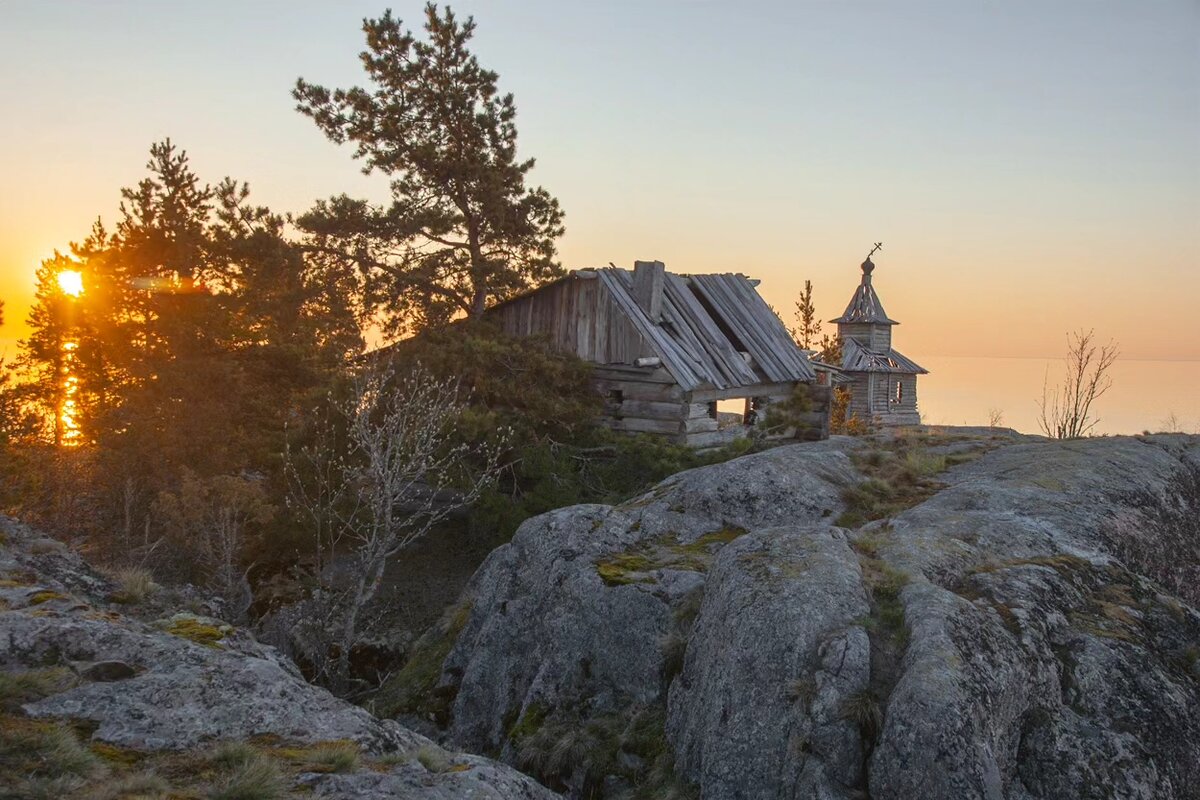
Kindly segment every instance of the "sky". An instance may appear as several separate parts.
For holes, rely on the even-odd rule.
[[[479,24],[473,49],[517,101],[521,154],[538,158],[531,179],[558,196],[567,214],[561,261],[570,268],[659,259],[675,272],[742,272],[762,280],[760,292],[787,317],[804,279],[813,280],[818,311],[826,320],[840,314],[860,277],[858,266],[875,240],[884,242],[873,280],[891,317],[901,320],[896,345],[908,355],[1041,357],[1061,354],[1068,329],[1093,328],[1131,359],[1200,360],[1200,235],[1200,3],[1196,0],[970,0],[907,0],[903,2],[598,2],[510,0],[452,4]],[[360,84],[361,18],[382,14],[382,2],[160,2],[0,0],[0,297],[7,302],[0,350],[22,335],[37,262],[85,235],[96,217],[115,221],[120,189],[141,179],[150,144],[167,136],[187,150],[199,175],[213,184],[226,175],[249,181],[255,198],[279,211],[300,212],[333,193],[386,199],[386,178],[363,175],[348,148],[332,145],[295,107],[289,92],[297,77],[334,87]],[[392,2],[396,16],[419,26],[421,3]]]

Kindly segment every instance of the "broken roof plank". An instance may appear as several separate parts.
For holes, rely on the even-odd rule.
[[[814,380],[815,374],[779,319],[743,275],[691,275],[692,283],[724,323],[738,338],[767,378],[776,381],[799,381]]]

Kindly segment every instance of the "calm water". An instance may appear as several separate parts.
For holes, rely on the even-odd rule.
[[[980,358],[920,356],[917,360],[932,373],[919,378],[918,395],[923,421],[928,424],[973,425],[987,424],[990,409],[999,409],[1003,414],[1003,424],[1023,432],[1038,433],[1038,405],[1047,368],[1052,387],[1062,376],[1062,359]],[[1127,434],[1166,429],[1168,417],[1173,413],[1177,420],[1176,429],[1200,434],[1200,361],[1117,360],[1112,369],[1113,387],[1093,406],[1100,421],[1094,432],[1112,434]]]

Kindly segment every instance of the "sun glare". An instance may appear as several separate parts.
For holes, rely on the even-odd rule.
[[[83,293],[83,287],[82,276],[80,272],[72,270],[65,270],[57,274],[58,285],[63,293],[73,297],[77,297]]]

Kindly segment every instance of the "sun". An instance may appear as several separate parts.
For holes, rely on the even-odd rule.
[[[71,270],[65,270],[58,273],[57,280],[59,287],[64,294],[74,297],[81,295],[83,291],[82,275],[79,271]]]

